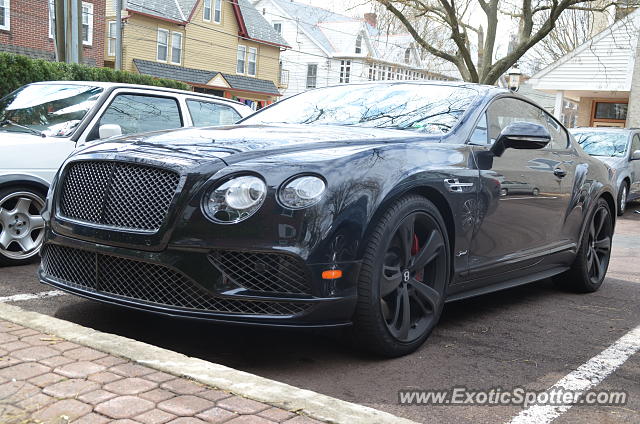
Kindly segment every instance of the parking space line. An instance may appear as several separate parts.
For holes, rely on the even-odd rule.
[[[627,333],[606,349],[558,381],[548,391],[560,389],[583,392],[592,388],[600,383],[628,360],[631,356],[640,351],[640,325]],[[571,408],[574,404],[565,404],[563,405],[535,405],[524,410],[512,419],[508,424],[545,424],[549,423]]]
[[[14,302],[18,301],[22,301],[52,297],[60,296],[62,295],[66,295],[66,293],[62,291],[56,290],[42,292],[38,293],[34,293],[20,294],[10,296],[0,297],[0,303]]]

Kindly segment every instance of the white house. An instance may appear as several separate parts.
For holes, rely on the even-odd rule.
[[[421,59],[411,36],[407,34],[398,34],[386,35],[376,29],[376,18],[374,14],[366,14],[364,19],[355,19],[320,8],[287,0],[257,0],[255,6],[283,37],[292,48],[281,53],[281,77],[280,86],[284,97],[313,88],[344,83],[377,80],[401,80],[432,79],[451,80],[455,78],[437,72]]]
[[[573,51],[534,75],[528,82],[534,89],[555,93],[556,101],[555,114],[560,118],[563,103],[565,98],[571,99],[579,103],[577,122],[577,126],[595,126],[634,127],[640,126],[640,66],[635,66],[640,53],[638,49],[638,33],[640,26],[640,9],[616,22]]]

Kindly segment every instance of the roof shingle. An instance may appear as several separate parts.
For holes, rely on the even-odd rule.
[[[254,39],[259,41],[263,41],[282,46],[289,47],[286,41],[248,0],[238,0],[238,4],[248,33],[249,38]]]
[[[198,0],[128,0],[127,5],[127,9],[131,11],[184,23],[187,23]],[[243,20],[247,31],[248,38],[281,46],[289,47],[286,41],[282,37],[269,23],[251,3],[249,0],[238,0],[238,5],[241,16],[237,17]]]
[[[140,73],[160,78],[167,78],[195,84],[205,85],[218,74],[222,75],[232,89],[262,93],[274,95],[280,95],[278,90],[273,81],[260,79],[241,75],[237,75],[222,73],[215,71],[202,70],[161,63],[139,59],[134,59],[133,62]]]

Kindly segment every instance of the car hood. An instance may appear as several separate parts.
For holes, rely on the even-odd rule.
[[[210,158],[223,159],[227,164],[254,157],[294,151],[314,150],[319,148],[342,147],[346,144],[368,144],[389,143],[413,140],[440,141],[441,136],[416,133],[408,131],[357,127],[306,125],[235,125],[215,128],[191,128],[156,132],[107,140],[91,144],[82,149],[78,153],[86,154],[97,153],[129,153],[133,154],[170,155],[187,159],[203,159]]]
[[[25,144],[29,144],[44,143],[48,140],[57,140],[63,138],[53,137],[43,137],[33,134],[25,132],[18,132],[0,131],[0,147],[6,148],[16,146],[24,146]]]

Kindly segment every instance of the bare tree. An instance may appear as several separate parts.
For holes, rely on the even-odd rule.
[[[613,5],[602,0],[375,0],[395,16],[423,49],[430,54],[449,62],[456,66],[465,81],[492,84],[530,50],[548,36],[565,17],[565,14],[577,11],[604,11]],[[510,33],[515,20],[517,33],[508,51],[501,57],[496,57],[498,38]],[[579,34],[562,39],[561,31],[556,31],[556,44],[561,44],[565,50],[575,46],[581,42],[583,36]],[[433,34],[440,34],[439,43],[433,43]]]

